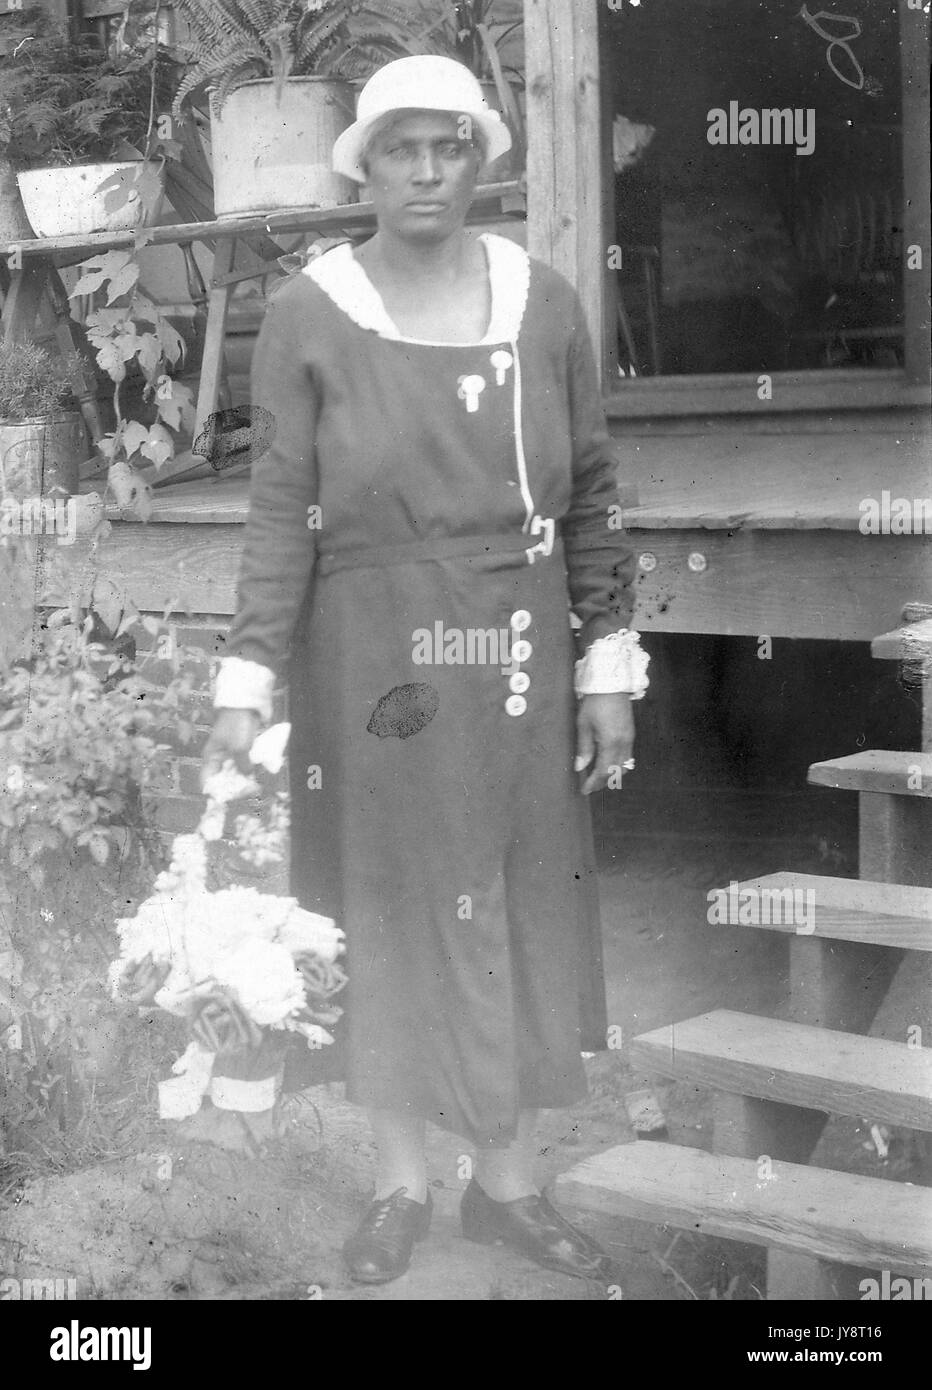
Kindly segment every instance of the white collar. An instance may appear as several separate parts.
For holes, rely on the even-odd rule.
[[[433,346],[451,345],[404,337],[389,316],[381,297],[360,263],[354,258],[352,244],[344,243],[307,264],[303,270],[354,323],[387,339]],[[488,262],[492,308],[488,330],[478,344],[451,344],[458,346],[474,346],[516,340],[521,326],[527,301],[530,276],[530,262],[527,252],[519,245],[500,235],[486,232],[478,236],[485,248]]]

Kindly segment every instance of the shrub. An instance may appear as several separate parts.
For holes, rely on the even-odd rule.
[[[61,365],[42,347],[29,342],[14,344],[0,344],[0,419],[17,420],[51,415],[74,404],[70,386],[63,377]]]
[[[133,913],[133,902],[146,896],[163,856],[146,824],[142,797],[171,751],[158,737],[168,729],[183,741],[194,732],[188,719],[196,692],[196,663],[206,663],[207,655],[166,644],[134,665],[135,646],[129,634],[135,612],[113,633],[96,614],[57,613],[41,628],[33,655],[0,671],[0,1149],[65,1168],[119,1146],[118,1129],[132,1148],[129,1124],[138,1128],[145,1109],[146,1066],[117,1067],[127,1049],[142,1057],[150,1049],[149,1074],[159,1065],[147,1035],[109,999],[105,971],[117,948],[115,918]],[[174,669],[167,686],[145,679],[146,661],[166,658]],[[156,637],[168,622],[146,617],[142,621]]]

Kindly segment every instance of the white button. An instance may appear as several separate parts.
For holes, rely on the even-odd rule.
[[[512,692],[517,695],[522,695],[529,689],[530,683],[530,678],[525,672],[518,672],[511,676],[509,682],[509,687]]]
[[[532,643],[524,639],[519,639],[512,644],[511,651],[511,655],[513,660],[519,663],[523,663],[529,660],[533,651]]]
[[[513,629],[518,632],[524,632],[530,625],[532,620],[530,612],[526,610],[517,610],[511,615],[510,624]]]
[[[505,703],[505,709],[508,715],[515,717],[523,715],[527,708],[527,701],[520,695],[515,694],[509,697]]]

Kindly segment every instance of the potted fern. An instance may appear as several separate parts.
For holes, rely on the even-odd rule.
[[[19,502],[55,492],[61,497],[78,491],[79,467],[86,454],[83,423],[59,364],[44,348],[32,343],[0,344],[0,501],[9,497]]]
[[[39,7],[0,14],[0,158],[16,171],[20,194],[35,235],[46,237],[135,227],[155,215],[161,196],[161,178],[156,156],[155,118],[167,108],[175,82],[176,64],[156,45],[151,49],[107,53],[91,42],[75,41]]]
[[[355,0],[175,0],[176,15],[187,25],[191,64],[178,90],[172,112],[178,119],[208,96],[216,215],[219,219],[297,207],[331,207],[357,200],[357,185],[330,170],[331,151],[336,138],[355,119],[354,81],[367,78],[379,65],[412,51],[411,10],[406,5]]]

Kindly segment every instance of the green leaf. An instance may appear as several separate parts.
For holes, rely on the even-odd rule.
[[[151,381],[157,373],[162,359],[162,350],[160,340],[155,334],[145,333],[138,337],[137,358],[147,380]]]
[[[163,355],[169,364],[174,365],[182,355],[184,350],[184,342],[180,335],[168,321],[160,314],[155,326],[161,346]]]
[[[137,421],[130,421],[125,427],[123,435],[123,442],[128,458],[147,443],[149,436],[149,432],[146,426]]]
[[[142,521],[148,520],[152,508],[150,488],[128,463],[122,460],[118,460],[111,464],[108,474],[108,485],[121,509]]]
[[[108,305],[132,290],[138,280],[140,272],[139,265],[135,262],[130,262],[123,270],[116,273],[111,278],[107,291],[107,301]]]
[[[155,423],[149,429],[147,442],[141,446],[142,455],[150,460],[159,468],[174,454],[174,443],[170,434],[161,424]]]
[[[182,163],[184,154],[184,145],[179,141],[171,139],[165,139],[158,142],[154,148],[154,152],[168,160]]]
[[[130,324],[128,311],[126,307],[117,309],[100,308],[87,316],[86,327],[89,331],[92,330],[102,336],[110,336],[118,326]]]
[[[92,294],[114,278],[125,274],[128,268],[134,264],[131,253],[123,250],[115,250],[83,262],[79,268],[82,273],[69,297]],[[139,277],[137,266],[132,283]],[[110,295],[107,302],[111,302],[117,295]],[[89,322],[96,316],[91,315]]]
[[[142,340],[134,325],[127,330],[116,334],[113,340],[115,348],[119,351],[123,360],[128,361],[134,357],[139,349]]]
[[[178,430],[183,422],[187,428],[193,429],[195,413],[193,392],[186,386],[167,377],[160,384],[156,397],[156,405],[159,418],[172,429]]]
[[[125,169],[119,169],[99,183],[94,191],[98,194],[104,194],[104,204],[106,212],[116,212],[128,203],[137,182],[135,172]]]
[[[98,350],[96,356],[99,365],[111,378],[116,383],[122,382],[127,374],[123,355],[113,342],[105,342]]]

